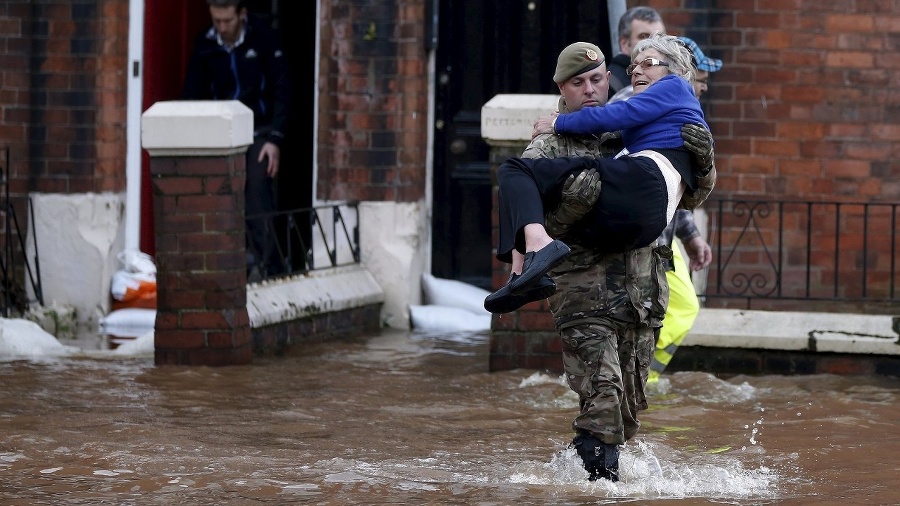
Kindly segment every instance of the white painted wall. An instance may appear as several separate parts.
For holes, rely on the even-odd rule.
[[[31,193],[31,199],[34,212],[33,233],[32,222],[28,222],[26,253],[30,263],[38,256],[44,306],[74,307],[77,323],[84,330],[95,331],[99,320],[110,308],[110,286],[112,274],[121,267],[116,255],[124,249],[125,209],[125,195],[112,193],[94,194],[59,194]],[[26,288],[29,298],[34,298],[34,292],[26,280]]]
[[[421,304],[421,279],[430,254],[430,245],[427,241],[428,218],[424,203],[363,202],[359,204],[360,216],[360,226],[361,260],[363,265],[374,277],[384,292],[384,301],[382,309],[382,325],[394,328],[410,328],[409,304]]]

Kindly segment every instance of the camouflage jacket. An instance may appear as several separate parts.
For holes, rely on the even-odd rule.
[[[567,241],[573,251],[565,261],[551,272],[558,289],[549,301],[557,328],[561,329],[596,318],[610,318],[633,323],[645,323],[653,327],[660,327],[668,300],[668,286],[665,276],[666,257],[671,261],[671,250],[666,247],[657,248],[650,246],[622,253],[601,253]],[[523,158],[549,158],[565,156],[589,156],[597,158],[612,156],[621,149],[621,140],[617,134],[608,133],[600,136],[564,136],[545,134],[537,136],[523,152]],[[560,111],[565,109],[560,98]]]
[[[714,188],[717,178],[717,172],[714,163],[711,163],[708,169],[708,172],[699,174],[697,178],[698,189],[692,192],[689,188],[685,193],[680,200],[678,208],[686,210],[693,210],[701,205],[708,197]]]
[[[637,324],[644,323],[652,327],[661,327],[669,296],[669,290],[665,272],[672,259],[672,250],[665,246],[640,248],[621,253],[603,253],[571,243],[571,253],[562,264],[550,272],[557,285],[557,291],[548,300],[557,328],[562,329],[596,319],[609,318]]]

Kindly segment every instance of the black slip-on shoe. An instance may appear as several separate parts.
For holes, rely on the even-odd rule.
[[[484,302],[484,306],[486,310],[492,313],[508,313],[514,311],[527,304],[534,301],[546,299],[555,293],[556,289],[556,285],[554,281],[546,275],[541,277],[533,286],[526,288],[524,292],[515,294],[511,293],[509,287],[511,282],[515,280],[520,275],[512,273],[510,279],[506,285],[486,297]]]
[[[570,249],[566,244],[559,240],[553,240],[551,243],[536,251],[526,253],[523,268],[521,275],[511,280],[508,284],[510,292],[514,294],[523,293],[534,285],[552,269],[561,263],[569,253]]]

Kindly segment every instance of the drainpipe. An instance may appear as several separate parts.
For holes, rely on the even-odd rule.
[[[620,18],[626,11],[626,0],[609,0],[607,4],[609,29],[611,41],[611,49],[612,55],[608,56],[608,60],[617,55],[619,51],[618,36],[618,23]]]
[[[129,21],[127,101],[126,150],[126,191],[125,214],[125,250],[140,250],[140,231],[141,157],[141,114],[143,87],[142,89],[144,29],[144,0],[129,0]]]

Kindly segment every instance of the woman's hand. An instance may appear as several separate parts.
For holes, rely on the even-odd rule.
[[[555,112],[548,115],[539,117],[534,124],[534,128],[532,134],[532,139],[541,134],[550,134],[555,133],[553,129],[553,123],[555,119],[559,114]]]

